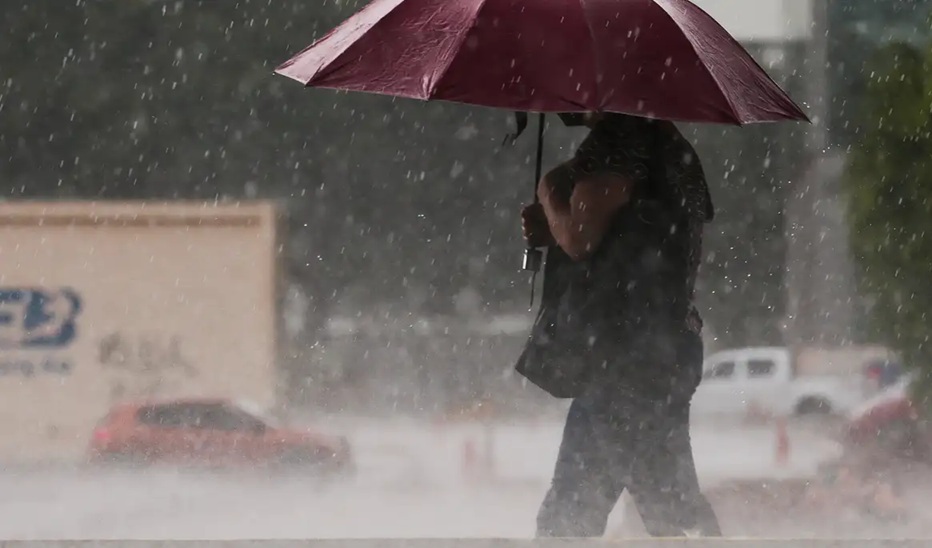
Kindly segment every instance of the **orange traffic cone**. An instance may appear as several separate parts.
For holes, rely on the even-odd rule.
[[[787,423],[785,418],[781,417],[776,420],[776,436],[775,459],[777,464],[781,466],[788,464],[790,456],[790,442],[787,427]]]

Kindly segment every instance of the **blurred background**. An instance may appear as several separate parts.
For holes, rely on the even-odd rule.
[[[522,472],[534,460],[530,497],[512,501],[531,519],[553,458],[564,402],[552,401],[511,372],[528,332],[530,279],[521,269],[520,207],[532,199],[533,138],[502,147],[512,122],[508,112],[306,89],[272,73],[273,68],[360,8],[359,1],[35,0],[3,6],[0,68],[0,463],[82,463],[88,453],[107,452],[125,429],[211,419],[227,432],[276,433],[276,448],[235,440],[149,439],[144,453],[185,460],[207,446],[207,460],[228,461],[231,446],[251,463],[281,457],[282,442],[296,461],[322,450],[365,471],[377,453],[447,462],[436,475],[489,473],[483,458]],[[731,441],[698,432],[698,461],[714,477],[759,476],[756,465],[799,476],[840,451],[830,432],[862,416],[880,394],[916,441],[915,394],[926,394],[932,290],[927,282],[932,251],[932,30],[932,0],[699,0],[812,116],[812,126],[682,127],[701,155],[719,215],[707,231],[698,299],[706,322],[708,392],[709,412],[759,422]],[[161,518],[129,520],[143,529],[96,529],[90,516],[55,529],[23,518],[7,535],[109,534],[249,535],[256,529],[218,529],[206,524],[146,529]],[[569,157],[585,132],[549,125],[544,167]],[[479,517],[438,533],[519,535],[506,527],[486,527]],[[778,420],[799,414],[836,417],[832,427]],[[275,426],[285,420],[335,431],[327,435]],[[45,478],[49,501],[77,492]],[[351,535],[350,527],[299,529],[300,534]],[[25,490],[38,489],[38,480],[24,473],[13,479]],[[438,534],[413,526],[371,534]],[[447,500],[437,521],[466,511]],[[802,437],[803,452],[786,455],[790,435]],[[31,517],[19,494],[5,505]],[[302,521],[292,508],[269,523]],[[747,464],[719,458],[722,453],[751,455]],[[441,424],[450,437],[432,438]],[[375,419],[392,418],[396,431]],[[911,372],[904,390],[900,369]]]

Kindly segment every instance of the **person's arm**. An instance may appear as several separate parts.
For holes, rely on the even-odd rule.
[[[538,187],[538,197],[546,215],[554,241],[574,260],[583,260],[590,256],[598,247],[610,226],[616,212],[630,201],[632,186],[631,182],[619,176],[607,174],[587,177],[573,182],[569,164],[562,164],[544,176]]]

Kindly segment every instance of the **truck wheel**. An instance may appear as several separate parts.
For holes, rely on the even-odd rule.
[[[826,415],[832,413],[832,407],[830,403],[823,398],[809,397],[801,400],[796,407],[796,415]]]

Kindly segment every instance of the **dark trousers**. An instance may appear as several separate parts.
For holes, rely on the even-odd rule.
[[[625,489],[629,490],[650,536],[678,537],[691,530],[705,536],[721,536],[721,531],[713,510],[700,490],[692,454],[689,430],[689,401],[698,383],[698,375],[688,374],[674,381],[678,386],[658,397],[657,391],[601,387],[573,401],[568,414],[551,487],[538,514],[537,535],[541,537],[598,537],[604,534],[608,517]],[[698,357],[701,363],[701,341]]]

